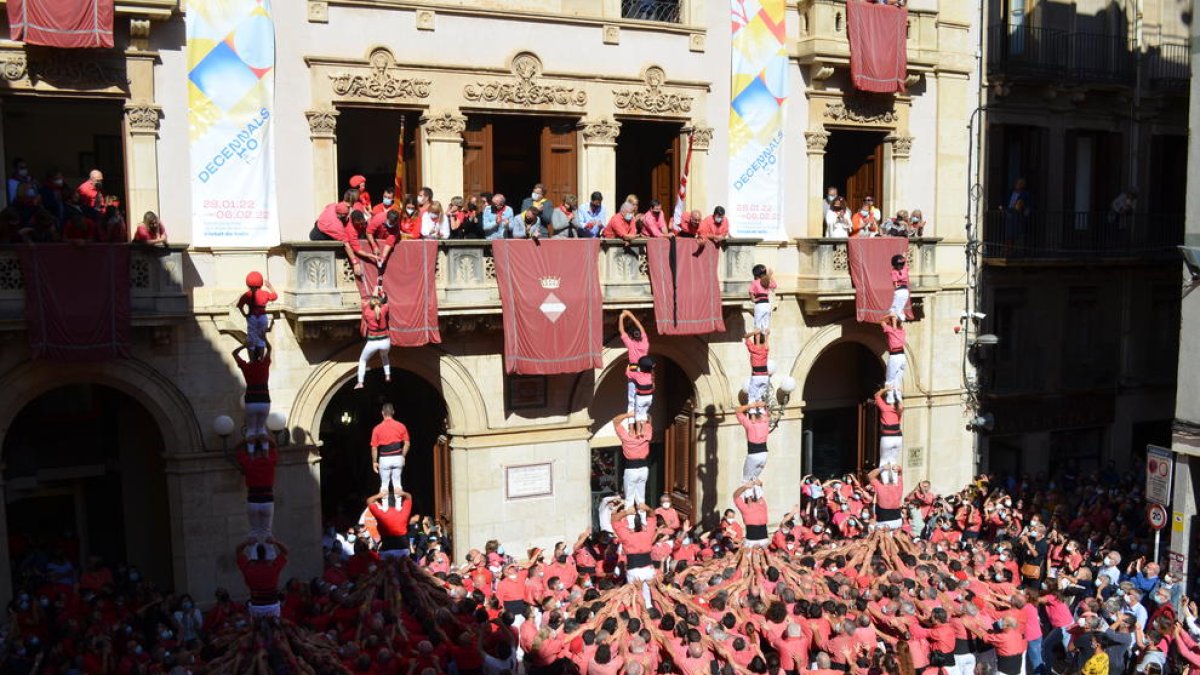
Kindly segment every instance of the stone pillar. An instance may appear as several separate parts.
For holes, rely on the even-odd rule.
[[[886,147],[885,154],[885,170],[886,204],[879,207],[888,209],[883,215],[887,217],[894,215],[898,210],[910,208],[907,198],[906,183],[909,177],[909,160],[913,138],[908,136],[888,136],[885,140]]]
[[[684,129],[684,137],[681,144],[681,148],[686,160],[687,144],[687,134],[693,134],[693,150],[687,190],[687,210],[698,210],[707,215],[715,205],[708,204],[707,167],[708,155],[714,132],[712,127],[696,125],[692,127]]]
[[[159,212],[157,145],[159,121],[161,109],[155,102],[154,68],[159,56],[157,52],[149,50],[150,20],[133,18],[130,22],[130,48],[125,52],[127,74],[129,85],[129,96],[126,101],[124,130],[127,213],[132,222],[140,222],[141,216],[147,211]]]
[[[339,113],[335,108],[322,108],[309,110],[305,112],[309,124],[313,153],[313,182],[312,187],[313,215],[314,219],[328,203],[339,200],[337,172],[336,124]]]
[[[1189,556],[1194,533],[1193,522],[1197,513],[1197,484],[1193,470],[1200,474],[1200,457],[1192,456],[1179,451],[1180,447],[1177,443],[1175,455],[1173,499],[1170,522],[1166,531],[1170,545],[1170,559],[1164,562],[1164,570],[1171,571],[1180,576],[1185,584],[1184,593],[1188,591],[1189,582],[1196,582],[1188,577],[1191,562]]]
[[[619,207],[619,201],[623,196],[616,195],[616,159],[615,154],[621,123],[608,118],[600,119],[584,120],[579,123],[581,150],[579,158],[579,192],[578,197],[580,204],[585,204],[593,191],[599,191],[604,196],[606,207],[610,212]]]
[[[936,170],[935,213],[932,219],[934,231],[944,237],[946,243],[963,241],[965,231],[960,227],[943,227],[957,223],[961,223],[969,207],[967,154],[971,141],[967,134],[957,133],[943,133],[938,138],[935,164]],[[937,119],[939,128],[950,129],[959,128],[971,115],[970,102],[975,100],[977,91],[966,74],[940,73],[937,78]]]
[[[453,195],[461,195],[464,184],[464,173],[463,134],[466,128],[467,118],[454,110],[448,110],[438,113],[427,113],[421,116],[422,137],[425,143],[422,165],[422,183],[430,187],[445,209]]]
[[[824,218],[822,206],[825,193],[824,178],[824,158],[830,134],[823,129],[804,132],[808,155],[808,192],[807,225],[804,229],[805,236],[812,238],[824,236]]]

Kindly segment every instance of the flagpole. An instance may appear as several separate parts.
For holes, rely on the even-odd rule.
[[[406,195],[405,188],[405,155],[406,115],[402,112],[400,120],[400,128],[398,146],[397,160],[394,179],[395,205],[402,204]]]

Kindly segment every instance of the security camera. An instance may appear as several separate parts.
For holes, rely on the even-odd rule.
[[[1184,246],[1179,246],[1178,248],[1183,256],[1184,262],[1188,269],[1193,283],[1200,282],[1200,247]]]
[[[974,430],[990,431],[994,429],[994,416],[990,413],[983,413],[973,418],[969,423],[969,427]]]

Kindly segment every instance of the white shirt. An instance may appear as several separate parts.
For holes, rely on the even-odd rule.
[[[427,211],[421,216],[421,236],[424,238],[432,238],[445,239],[449,238],[450,231],[449,226],[449,219],[443,214],[439,217],[435,217],[431,212]]]
[[[1099,570],[1098,574],[1109,577],[1110,585],[1115,587],[1120,581],[1120,570],[1115,566],[1107,566],[1109,567],[1104,567]]]
[[[833,238],[848,238],[852,226],[850,216],[851,215],[844,210],[839,213],[830,209],[825,214],[826,237]]]

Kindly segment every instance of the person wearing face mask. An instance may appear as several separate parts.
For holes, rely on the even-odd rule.
[[[195,605],[190,595],[184,594],[180,599],[178,607],[172,614],[173,623],[177,630],[181,642],[186,643],[200,639],[204,621],[201,612]]]
[[[716,206],[711,216],[707,217],[701,222],[696,237],[715,243],[721,243],[730,237],[730,223],[723,206]]]
[[[831,238],[849,238],[852,228],[852,217],[843,198],[838,197],[829,204],[824,216],[825,226],[825,236]]]
[[[831,206],[839,197],[839,189],[835,186],[828,186],[825,197],[822,203],[822,213],[824,217],[829,211]]]
[[[13,174],[8,178],[7,185],[8,204],[16,203],[21,185],[29,181],[29,171],[28,166],[23,158],[18,157],[13,160]]]
[[[433,192],[431,188],[427,187],[423,187],[418,190],[416,197],[416,203],[419,211],[423,213],[428,210],[433,201]]]
[[[531,208],[522,212],[521,216],[514,219],[511,233],[511,237],[515,239],[522,239],[527,238],[536,240],[547,234],[541,224],[540,215],[536,208]]]
[[[911,213],[907,227],[907,236],[911,238],[919,238],[923,236],[924,230],[928,224],[923,215],[921,209],[914,209]]]
[[[879,236],[881,215],[878,209],[874,207],[873,197],[867,196],[860,207],[851,218],[851,226],[850,237],[872,237]]]
[[[679,514],[672,506],[671,498],[669,494],[665,493],[660,497],[660,505],[655,511],[655,515],[663,521],[662,530],[672,535],[681,530],[681,524]]]
[[[450,235],[450,223],[448,218],[445,214],[441,202],[432,200],[421,215],[421,237],[429,239],[448,239]]]
[[[620,209],[609,221],[603,232],[603,237],[611,239],[621,239],[627,244],[631,243],[637,236],[638,224],[636,217],[636,208],[630,202],[625,202]]]
[[[551,222],[554,205],[552,201],[546,197],[545,187],[540,182],[534,185],[529,197],[526,197],[522,202],[521,211],[526,212],[532,209],[536,209],[538,216],[539,223],[542,228],[548,228]]]
[[[1142,592],[1135,588],[1129,588],[1121,597],[1121,607],[1120,612],[1123,614],[1133,616],[1136,621],[1138,629],[1144,630],[1146,626],[1149,616],[1147,611],[1141,602]]]
[[[398,224],[401,240],[414,239],[420,239],[422,234],[421,230],[422,214],[419,209],[416,198],[410,195],[405,198],[402,208],[400,210],[400,219]]]
[[[641,231],[642,235],[649,238],[674,236],[674,233],[668,224],[660,201],[656,199],[652,199],[649,203],[649,210],[640,218]]]
[[[102,190],[103,182],[104,178],[102,172],[94,169],[89,174],[89,178],[79,185],[76,191],[79,197],[80,203],[83,208],[98,212],[103,207],[105,200]]]
[[[483,211],[482,230],[485,238],[490,240],[509,238],[513,217],[512,207],[507,206],[505,196],[501,194],[493,194],[490,206]]]
[[[372,217],[371,222],[373,227],[376,223],[375,217],[390,210],[395,210],[397,207],[395,197],[395,187],[388,187],[383,190],[381,202],[373,206],[370,213]]]
[[[612,421],[613,427],[620,441],[623,459],[623,494],[626,505],[646,504],[645,492],[649,473],[649,459],[650,443],[653,433],[650,421],[632,421],[627,429],[625,422],[634,416],[629,413],[623,413],[614,417]]]
[[[554,238],[576,238],[588,236],[582,233],[582,221],[580,213],[577,211],[578,205],[577,199],[574,194],[567,194],[563,196],[562,202],[551,214],[549,226]]]

